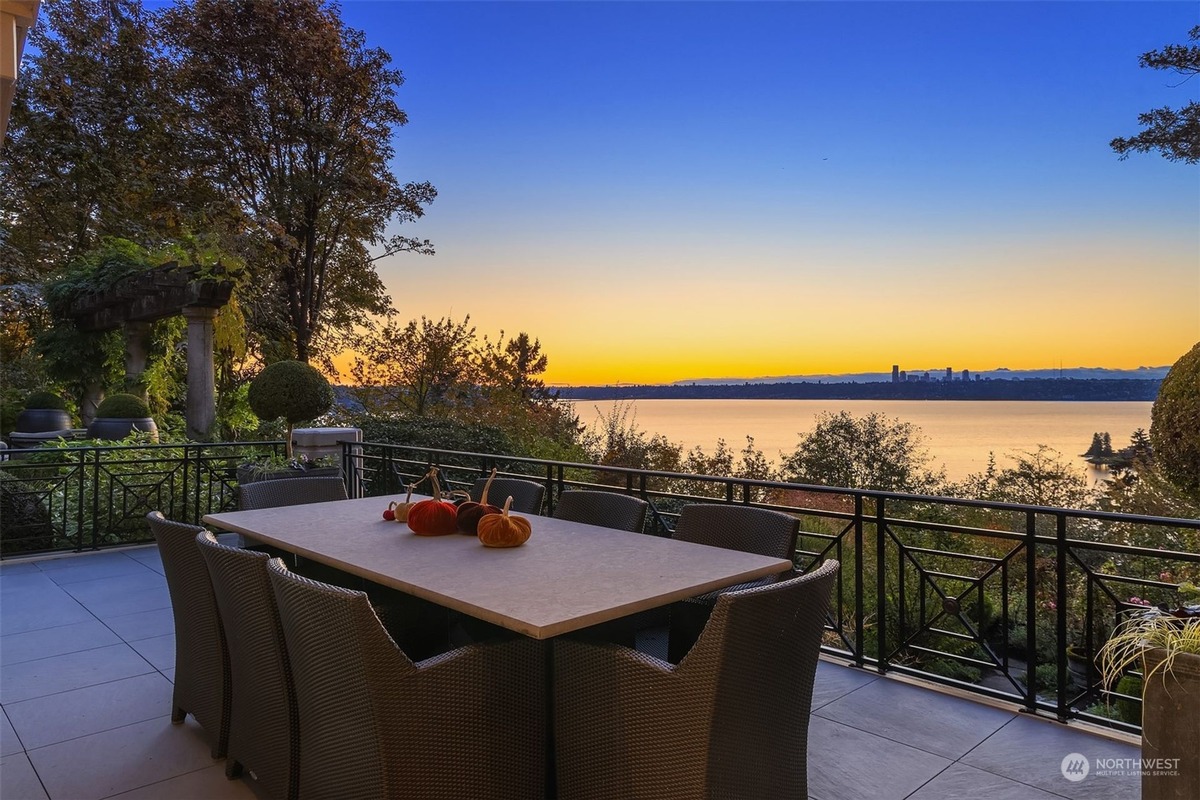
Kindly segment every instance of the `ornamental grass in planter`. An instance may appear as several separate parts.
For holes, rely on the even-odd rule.
[[[1171,609],[1150,607],[1133,612],[1120,624],[1099,652],[1101,669],[1106,685],[1116,685],[1128,670],[1140,664],[1143,670],[1142,747],[1142,800],[1194,800],[1200,796],[1200,605]]]

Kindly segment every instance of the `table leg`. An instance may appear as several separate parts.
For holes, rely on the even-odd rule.
[[[544,703],[545,709],[545,797],[551,800],[557,797],[557,788],[555,732],[554,652],[553,638],[539,641],[543,649],[544,665],[545,693]]]

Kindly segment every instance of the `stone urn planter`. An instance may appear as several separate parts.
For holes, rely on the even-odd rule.
[[[148,405],[138,396],[126,394],[114,394],[103,401],[97,408],[96,417],[88,427],[87,432],[89,438],[115,441],[124,439],[135,431],[149,434],[149,438],[156,443],[159,439],[156,424],[149,414]]]
[[[1104,684],[1110,687],[1128,671],[1139,665],[1143,671],[1141,778],[1142,800],[1193,800],[1200,796],[1200,604],[1172,606],[1165,604],[1159,606],[1147,606],[1126,612],[1100,651]],[[1183,582],[1179,587],[1179,593],[1193,601],[1197,593],[1196,586]]]
[[[1161,665],[1168,651],[1157,647],[1146,651],[1142,657],[1146,676],[1143,696],[1142,735],[1142,800],[1193,800],[1200,797],[1200,654],[1177,653],[1168,668]]]

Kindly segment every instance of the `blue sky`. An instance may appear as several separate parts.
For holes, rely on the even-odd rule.
[[[1139,54],[1184,39],[1200,18],[1196,3],[943,2],[935,3],[347,2],[342,17],[390,54],[407,79],[398,96],[411,122],[396,135],[396,171],[403,180],[431,180],[440,192],[424,219],[404,232],[433,239],[438,256],[384,259],[380,268],[402,317],[470,314],[482,332],[525,330],[541,339],[551,358],[550,379],[572,383],[888,369],[897,360],[923,369],[951,363],[977,369],[1084,365],[1118,367],[1170,363],[1200,338],[1200,169],[1147,154],[1120,161],[1107,145],[1112,136],[1136,134],[1138,112],[1200,97],[1200,82],[1137,67]]]

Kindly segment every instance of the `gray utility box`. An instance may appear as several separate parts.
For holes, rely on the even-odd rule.
[[[362,442],[362,431],[358,428],[299,428],[293,430],[293,455],[298,458],[304,455],[309,460],[325,457],[332,457],[340,466],[342,453],[340,441]]]

